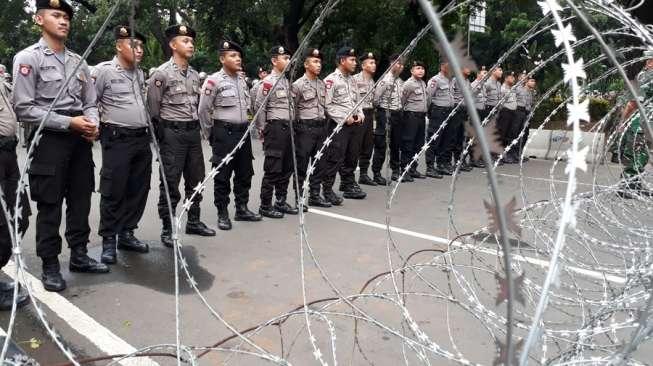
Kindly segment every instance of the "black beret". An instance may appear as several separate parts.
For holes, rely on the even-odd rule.
[[[74,11],[71,5],[64,0],[36,0],[36,10],[45,9],[51,9],[64,11],[68,16],[72,19]]]
[[[270,56],[273,57],[281,55],[290,55],[291,53],[288,49],[282,46],[274,46],[270,51]]]
[[[307,59],[311,57],[316,58],[322,59],[323,58],[323,54],[321,53],[319,49],[313,48],[308,48],[304,54],[304,59]]]
[[[196,38],[196,31],[190,27],[185,25],[174,25],[169,27],[165,30],[165,34],[168,40],[170,40],[178,36],[187,36],[192,38]]]
[[[241,46],[234,42],[226,40],[223,40],[219,45],[219,52],[234,51],[239,52],[243,57],[243,51]]]
[[[377,60],[376,59],[375,55],[371,52],[366,52],[368,53],[364,53],[359,57],[359,61],[362,62],[369,59],[373,60]]]
[[[356,57],[356,54],[355,49],[345,46],[338,49],[338,51],[336,53],[336,58],[347,57]]]
[[[422,61],[416,60],[412,62],[411,67],[415,67],[420,66],[424,68],[426,68],[426,64]]]
[[[130,39],[132,35],[131,27],[123,25],[119,25],[114,28],[114,35],[116,40],[123,39]],[[136,39],[141,40],[145,45],[146,41],[146,37],[141,33],[137,31],[134,31],[134,36],[133,34],[134,39]]]

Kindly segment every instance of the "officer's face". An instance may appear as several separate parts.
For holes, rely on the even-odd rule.
[[[272,58],[272,63],[276,70],[280,72],[283,71],[288,64],[290,60],[290,56],[288,55],[278,55]]]
[[[515,79],[513,75],[507,75],[505,79],[505,83],[509,85],[513,85],[515,81]]]
[[[467,68],[469,67],[464,67],[463,66],[462,71],[463,76],[468,77],[469,77],[471,73],[471,69]]]
[[[425,74],[425,70],[424,67],[420,66],[413,66],[411,70],[411,75],[416,78],[418,79],[422,79],[423,78]]]
[[[528,88],[533,89],[535,89],[536,85],[536,80],[534,79],[529,79],[526,84]]]
[[[477,78],[479,80],[480,80],[484,78],[487,74],[487,71],[486,70],[482,70],[478,73]]]
[[[239,52],[235,51],[227,51],[220,55],[220,61],[225,69],[233,73],[238,72],[242,70],[242,58]]]
[[[194,50],[194,40],[192,37],[184,36],[177,36],[172,39],[169,44],[173,52],[187,59],[193,58]]]
[[[404,63],[402,60],[398,60],[397,63],[395,63],[392,69],[392,71],[394,75],[398,75],[403,71],[404,67]]]
[[[266,76],[267,78],[268,74],[267,71],[262,71],[258,73],[258,76],[260,80],[263,80]]]
[[[449,74],[449,64],[447,63],[442,63],[440,67],[440,71],[446,76],[450,75]]]
[[[501,68],[498,68],[494,70],[492,75],[498,80],[499,79],[503,76],[503,72]]]
[[[121,58],[131,64],[139,64],[142,60],[144,51],[143,50],[143,44],[141,40],[135,39],[133,40],[133,44],[131,39],[123,39],[117,42],[116,47],[117,51]]]
[[[350,74],[354,72],[355,72],[357,63],[356,57],[352,56],[350,56],[346,57],[340,58],[340,64],[346,72]]]
[[[653,58],[649,58],[651,59],[646,60],[646,64],[645,65],[646,69],[653,69]]]
[[[70,19],[67,13],[61,10],[47,9],[41,9],[36,13],[35,20],[37,24],[41,27],[44,32],[53,37],[59,39],[65,39],[68,35],[70,28]]]
[[[305,60],[304,64],[306,72],[310,73],[314,75],[318,75],[321,73],[322,63],[321,59],[314,57],[310,57]]]
[[[376,61],[373,59],[367,59],[362,62],[362,69],[371,74],[373,74],[376,72],[377,64],[376,66]]]

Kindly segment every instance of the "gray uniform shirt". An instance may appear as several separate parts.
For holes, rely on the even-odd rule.
[[[418,112],[427,112],[430,104],[430,98],[428,98],[426,90],[426,84],[423,80],[412,77],[403,84],[402,98],[402,102],[405,111]]]
[[[516,110],[517,108],[517,99],[515,91],[511,91],[511,87],[504,84],[502,87],[502,93],[505,97],[507,94],[507,96],[504,102],[503,107],[510,110]]]
[[[532,109],[534,93],[531,89],[527,87],[522,85],[523,86],[518,87],[516,92],[517,106],[522,107],[529,111]]]
[[[380,81],[375,90],[374,99],[377,106],[381,108],[392,110],[402,110],[402,105],[401,100],[403,85],[403,81],[400,77],[396,77],[391,73],[387,73],[384,78]]]
[[[173,58],[159,67],[153,74],[150,79],[147,95],[147,101],[151,117],[161,120],[174,121],[194,121],[198,120],[198,113],[197,109],[199,100],[200,86],[199,76],[198,72],[189,65],[184,75],[181,69],[174,62]]]
[[[471,84],[472,91],[474,98],[475,104],[475,108],[479,110],[484,110],[486,103],[486,98],[484,85],[479,85],[482,80],[476,79]]]
[[[326,88],[325,83],[318,78],[311,80],[305,75],[292,84],[292,95],[294,99],[297,115],[300,120],[325,120],[325,110]]]
[[[343,74],[339,69],[337,69],[324,79],[326,86],[326,101],[325,103],[327,116],[337,123],[344,123],[348,115],[352,116],[357,115],[361,122],[364,118],[364,114],[360,106],[355,110],[353,110],[358,101],[358,93],[352,76]]]
[[[10,102],[11,98],[11,92],[9,88],[9,85],[2,81],[0,81],[0,136],[10,137],[15,135],[17,131],[17,121],[16,116],[13,110]]]
[[[257,93],[262,81],[258,79],[257,79],[252,82],[252,86],[250,90],[251,102],[251,109],[252,113],[256,113],[255,105]]]
[[[14,87],[12,99],[17,119],[25,123],[40,123],[60,89],[64,86],[65,81],[82,60],[80,56],[67,49],[63,53],[63,59],[49,48],[44,40],[40,39],[37,43],[19,52],[14,58]],[[46,128],[57,130],[68,130],[72,118],[58,113],[56,111],[82,111],[84,115],[98,125],[99,121],[98,110],[96,104],[96,91],[92,81],[88,65],[83,62],[57,102],[45,123]]]
[[[262,82],[258,89],[256,97],[255,110],[263,106],[263,110],[259,114],[256,123],[259,129],[262,129],[266,121],[279,120],[284,120],[288,121],[292,118],[290,108],[290,97],[289,84],[287,78],[279,73],[274,69]],[[263,103],[268,94],[271,94],[264,106]],[[272,89],[276,82],[280,77],[281,79],[273,90]]]
[[[145,99],[144,90],[144,75],[142,70],[137,68],[134,70],[124,70],[115,56],[113,60],[104,62],[97,65],[94,72],[97,95],[101,121],[122,127],[135,128],[140,128],[147,127],[148,123],[146,109],[144,103]]]
[[[486,105],[492,107],[496,106],[500,100],[503,96],[501,83],[493,78],[489,78],[484,85],[486,98]]]
[[[431,104],[436,106],[441,107],[449,108],[453,106],[453,98],[451,90],[451,83],[450,79],[440,72],[429,80],[427,91],[427,93],[431,100]]]
[[[236,124],[248,124],[248,111],[251,105],[250,95],[244,78],[237,75],[233,76],[228,75],[224,70],[220,71],[208,76],[202,88],[199,105],[199,119],[201,123],[204,134],[208,136],[214,120],[218,120]]]
[[[373,78],[365,79],[363,71],[359,73],[354,75],[353,78],[359,95],[359,99],[365,97],[369,91],[373,90],[374,86],[374,82]],[[370,93],[370,95],[365,99],[361,105],[361,108],[366,109],[372,109],[374,106],[374,93]]]
[[[454,105],[459,103],[462,102],[462,105],[465,105],[462,88],[459,86],[458,79],[454,78],[451,83],[452,84],[451,86],[452,94]],[[470,83],[469,80],[465,79],[464,82],[467,87],[470,87]]]

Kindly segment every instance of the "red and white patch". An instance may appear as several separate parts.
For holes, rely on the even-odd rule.
[[[31,65],[24,64],[20,64],[19,69],[20,74],[24,76],[28,76],[31,72],[32,68]]]
[[[206,81],[206,85],[212,87],[216,86],[215,85],[215,82],[213,80],[207,79]]]
[[[207,88],[206,90],[205,88],[205,95],[211,95],[212,91],[212,90]]]
[[[263,95],[268,95],[269,91],[272,89],[273,85],[272,83],[268,82],[264,82],[262,91]]]
[[[328,89],[331,89],[332,85],[333,87],[334,81],[329,79],[325,81],[326,85],[327,90]]]

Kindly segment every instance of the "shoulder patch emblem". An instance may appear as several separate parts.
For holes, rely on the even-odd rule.
[[[20,64],[19,69],[20,74],[21,74],[24,76],[28,76],[31,72],[32,68],[31,65],[24,64]]]
[[[162,81],[157,79],[156,81],[155,79],[155,86],[157,87],[161,87],[162,85]]]
[[[332,85],[333,87],[334,81],[330,79],[326,79],[328,80],[325,80],[326,87],[327,89],[331,89]]]

